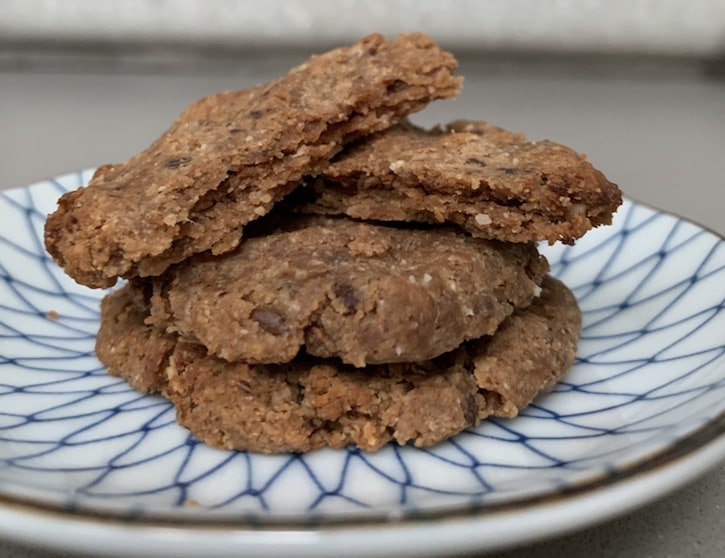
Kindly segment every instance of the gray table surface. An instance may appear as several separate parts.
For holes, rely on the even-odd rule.
[[[725,172],[725,82],[705,79],[694,71],[661,71],[650,66],[646,71],[579,66],[491,65],[477,60],[463,65],[462,71],[467,77],[463,95],[454,102],[436,103],[413,120],[426,125],[462,117],[481,118],[527,134],[532,139],[551,138],[581,150],[631,197],[690,218],[718,232],[725,233]],[[0,68],[0,188],[19,186],[68,171],[123,160],[152,141],[186,104],[205,94],[227,88],[240,88],[278,75],[292,60],[271,63],[197,64],[193,70],[160,73],[131,67],[68,71],[46,65],[41,69]],[[696,481],[631,514],[589,529],[500,554],[507,558],[556,556],[693,557],[713,558],[725,555],[725,466],[720,466]],[[70,558],[72,554],[39,549],[0,539],[0,556],[11,558]]]

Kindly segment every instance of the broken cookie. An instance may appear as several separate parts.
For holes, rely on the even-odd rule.
[[[354,218],[393,221],[412,221],[426,223],[455,223],[473,235],[510,242],[542,241],[571,243],[593,227],[611,223],[612,214],[622,202],[620,190],[610,182],[581,155],[567,147],[550,141],[527,142],[522,134],[513,133],[481,121],[457,121],[442,129],[427,131],[405,122],[352,146],[310,183],[314,197],[301,207],[301,211],[326,214],[344,214]]]
[[[457,61],[422,34],[411,34],[389,41],[374,34],[347,48],[342,48],[314,57],[274,82],[246,90],[214,94],[188,107],[159,140],[124,164],[100,166],[88,186],[61,196],[58,209],[48,217],[45,228],[46,249],[76,282],[92,287],[110,287],[120,277],[153,276],[161,273],[169,266],[199,252],[225,253],[238,245],[244,225],[268,212],[274,203],[296,187],[303,176],[319,173],[344,143],[386,128],[435,99],[455,97],[459,91],[461,79],[452,75]]]

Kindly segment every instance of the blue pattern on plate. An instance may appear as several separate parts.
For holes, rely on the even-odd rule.
[[[42,231],[46,214],[53,210],[59,194],[88,182],[90,170],[0,194],[0,494],[68,508],[104,510],[117,515],[209,516],[319,518],[388,514],[505,502],[559,492],[613,473],[653,456],[720,416],[725,409],[725,241],[688,222],[627,200],[611,226],[591,232],[575,246],[542,247],[555,273],[576,293],[584,314],[584,327],[575,368],[558,386],[513,420],[494,420],[429,449],[390,446],[372,455],[355,450],[323,450],[304,455],[266,456],[209,449],[175,423],[173,407],[159,396],[142,396],[117,379],[108,376],[93,354],[99,302],[104,293],[75,285],[50,259],[43,248]]]

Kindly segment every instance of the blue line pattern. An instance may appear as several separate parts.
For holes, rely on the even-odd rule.
[[[716,418],[725,410],[725,241],[689,222],[628,201],[621,208],[612,226],[591,232],[575,246],[542,247],[556,275],[573,288],[584,313],[584,326],[576,364],[569,376],[514,420],[494,420],[429,449],[390,446],[373,454],[350,450],[322,450],[303,455],[268,455],[212,450],[175,423],[173,407],[161,397],[140,395],[118,379],[107,376],[93,353],[99,302],[104,293],[76,285],[47,257],[41,237],[46,214],[53,210],[59,194],[88,182],[90,171],[84,171],[0,194],[0,494],[70,509],[100,510],[122,516],[319,518],[409,512],[501,502],[555,493],[609,474],[656,454]]]

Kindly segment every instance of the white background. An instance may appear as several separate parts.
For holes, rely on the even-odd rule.
[[[297,0],[0,0],[0,41],[91,41],[104,43],[163,42],[232,46],[313,45],[345,42],[373,31],[389,34],[414,30],[424,31],[449,46],[470,48],[641,53],[696,56],[713,56],[725,52],[725,0]]]

